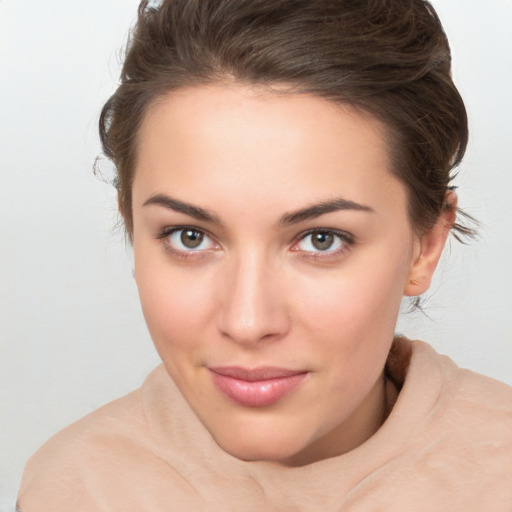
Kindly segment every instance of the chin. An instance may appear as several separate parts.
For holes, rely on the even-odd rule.
[[[240,460],[251,462],[273,462],[278,464],[287,465],[285,462],[296,454],[294,453],[285,452],[281,449],[273,450],[268,447],[245,447],[241,448],[235,447],[227,447],[220,445],[222,449],[232,456]]]
[[[222,436],[222,439],[213,436],[220,448],[235,458],[246,461],[265,461],[279,463],[286,465],[286,461],[293,458],[305,447],[298,443],[293,443],[291,439],[277,435],[268,435],[260,436],[253,438],[247,435],[243,438],[232,436]]]

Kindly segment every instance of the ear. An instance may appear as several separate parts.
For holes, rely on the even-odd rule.
[[[427,291],[430,286],[434,272],[436,268],[440,258],[448,236],[455,221],[457,206],[457,197],[454,191],[449,191],[446,197],[445,205],[441,214],[433,227],[418,239],[415,249],[415,253],[404,290],[404,295],[409,296],[417,296],[422,294]]]

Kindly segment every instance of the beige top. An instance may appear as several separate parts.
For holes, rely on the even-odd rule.
[[[457,367],[449,358],[440,355],[423,342],[400,339],[389,360],[388,374],[401,390],[392,412],[377,433],[361,446],[346,454],[297,468],[286,468],[268,463],[240,461],[221,450],[191,410],[161,365],[153,371],[140,389],[103,407],[59,433],[44,445],[27,463],[19,496],[19,506],[22,512],[117,511],[127,512],[274,511],[391,511],[510,512],[512,508],[512,388],[494,380]]]

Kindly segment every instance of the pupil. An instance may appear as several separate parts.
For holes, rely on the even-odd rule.
[[[327,250],[333,245],[334,241],[334,237],[332,234],[324,232],[315,232],[312,236],[312,243],[315,248],[321,250]]]
[[[181,236],[181,241],[185,247],[193,249],[199,246],[203,240],[204,234],[198,231],[192,230],[183,230]]]

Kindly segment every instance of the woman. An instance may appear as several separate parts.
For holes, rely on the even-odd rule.
[[[143,1],[125,61],[119,89],[105,105],[100,124],[104,152],[116,164],[119,207],[134,250],[136,280],[147,324],[163,362],[137,391],[106,406],[55,436],[28,462],[18,504],[22,511],[36,510],[509,510],[512,505],[512,392],[507,386],[458,368],[425,344],[393,335],[402,296],[418,297],[427,290],[450,231],[460,237],[473,233],[457,221],[457,198],[450,184],[453,170],[463,157],[467,139],[466,109],[450,77],[450,49],[436,14],[426,1],[304,1],[172,0],[153,8]]]

